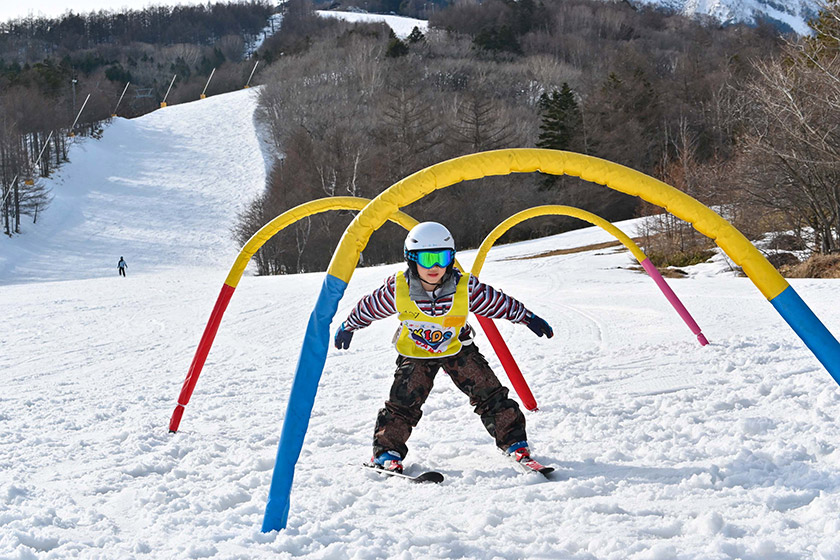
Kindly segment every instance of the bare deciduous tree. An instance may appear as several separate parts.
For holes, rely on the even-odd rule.
[[[778,210],[787,216],[789,224],[806,222],[814,231],[814,249],[822,254],[840,250],[840,60],[836,53],[823,53],[804,40],[787,45],[783,57],[755,63],[760,74],[748,87],[747,94],[754,104],[754,109],[748,120],[749,128],[742,138],[742,149],[739,160],[740,177],[749,196],[769,208]]]

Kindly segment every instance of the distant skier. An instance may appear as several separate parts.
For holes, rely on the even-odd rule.
[[[126,274],[125,269],[127,268],[127,264],[121,255],[119,262],[118,263],[118,271],[120,276],[126,277]]]
[[[454,268],[455,246],[453,238],[447,228],[437,222],[424,222],[414,227],[406,237],[403,251],[409,269],[386,278],[383,286],[360,300],[334,335],[335,348],[348,349],[354,331],[368,326],[375,321],[398,313],[402,324],[394,338],[398,355],[395,376],[385,407],[379,411],[374,434],[372,464],[385,470],[403,472],[402,462],[408,450],[406,442],[422,415],[421,408],[431,391],[437,371],[442,367],[458,388],[466,394],[498,447],[523,465],[531,461],[524,416],[516,402],[508,397],[508,389],[501,384],[473,341],[471,326],[466,322],[469,311],[488,318],[502,318],[524,324],[538,336],[553,337],[553,328],[515,299]]]

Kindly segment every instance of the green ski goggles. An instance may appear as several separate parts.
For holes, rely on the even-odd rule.
[[[436,250],[410,251],[406,252],[406,258],[411,261],[415,262],[420,266],[427,269],[437,266],[444,268],[448,267],[454,260],[455,251],[451,249],[444,249],[442,250]]]

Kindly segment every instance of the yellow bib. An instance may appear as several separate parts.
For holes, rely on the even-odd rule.
[[[462,345],[458,337],[466,322],[469,309],[469,275],[462,275],[459,280],[450,310],[446,315],[432,316],[425,314],[410,297],[408,282],[401,271],[396,276],[396,304],[401,326],[395,346],[400,355],[416,358],[435,358],[456,355],[461,349]]]

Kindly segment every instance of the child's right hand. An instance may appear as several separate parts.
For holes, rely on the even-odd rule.
[[[343,322],[339,327],[335,334],[334,340],[334,344],[337,349],[348,349],[354,332],[345,330]]]

